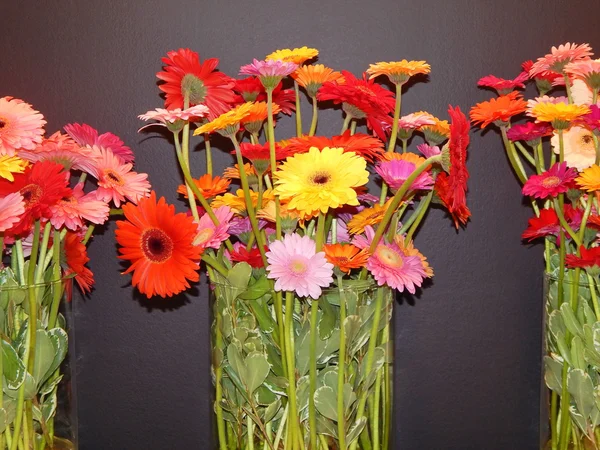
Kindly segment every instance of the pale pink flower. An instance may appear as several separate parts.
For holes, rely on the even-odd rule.
[[[8,194],[8,195],[0,199],[0,232],[5,231],[11,227],[20,220],[20,216],[25,212],[25,205],[23,197],[19,192]]]
[[[209,248],[218,249],[223,241],[224,241],[230,237],[228,231],[230,222],[234,214],[232,210],[227,206],[222,206],[213,210],[213,211],[218,220],[219,225],[215,225],[213,221],[208,214],[204,214],[197,223],[198,229],[198,233],[193,242],[193,246],[199,246],[204,249]]]
[[[109,150],[124,163],[132,163],[134,160],[134,154],[130,147],[126,146],[119,137],[109,132],[99,135],[98,131],[86,124],[73,123],[65,126],[64,128],[68,135],[72,137],[76,142],[82,146],[93,147],[101,147]]]
[[[585,105],[591,105],[593,100],[593,93],[587,84],[582,80],[577,78],[571,79],[571,96],[574,104]]]
[[[569,129],[563,131],[563,140],[564,160],[568,166],[581,171],[589,167],[595,163],[596,155],[594,140],[592,131],[580,126],[573,126]],[[555,154],[560,154],[560,146],[558,134],[559,133],[555,132],[551,140],[551,145]]]
[[[241,67],[239,74],[242,75],[247,75],[256,76],[261,78],[266,77],[279,78],[279,79],[287,76],[294,72],[298,67],[297,63],[290,62],[286,62],[279,60],[263,60],[261,61],[254,59],[252,63]]]
[[[150,184],[147,180],[148,175],[132,171],[132,164],[128,163],[123,164],[120,159],[109,150],[102,148],[93,147],[97,153],[95,170],[92,174],[98,181],[98,188],[96,192],[97,198],[103,201],[108,202],[112,200],[117,208],[126,199],[136,204],[139,199],[148,195],[150,191]]]
[[[435,120],[430,114],[422,112],[416,112],[404,116],[399,119],[398,123],[398,127],[404,129],[409,129],[413,130],[426,125],[435,125]]]
[[[393,160],[381,162],[374,167],[376,171],[389,186],[392,190],[398,190],[411,174],[415,171],[416,167],[414,163],[404,160]],[[434,184],[434,180],[428,172],[424,171],[414,180],[409,189],[410,190],[430,190]]]
[[[373,240],[375,233],[375,229],[370,225],[365,226],[363,234],[359,235],[355,235],[355,236],[351,242],[352,244],[361,249],[369,249]]]
[[[568,104],[569,102],[568,98],[564,96],[553,97],[546,95],[539,97],[534,98],[536,99],[531,99],[527,101],[527,109],[526,113],[528,116],[535,117],[532,113],[533,108],[537,105],[541,103],[550,103],[554,104],[563,103]]]
[[[367,262],[366,267],[372,274],[379,286],[386,285],[401,292],[406,290],[412,294],[416,293],[416,287],[420,287],[423,281],[427,276],[422,260],[417,256],[407,256],[395,242],[390,244],[379,244],[376,249]]]
[[[598,88],[598,82],[600,78],[600,59],[585,59],[579,61],[571,62],[565,66],[565,72],[573,76],[583,80],[592,88]]]
[[[184,121],[188,121],[205,117],[210,113],[209,109],[204,105],[199,104],[183,110],[178,108],[171,110],[160,108],[148,111],[144,114],[137,116],[142,120],[146,121],[151,120],[155,120],[158,122],[146,125],[146,126],[155,125],[161,125],[166,126],[167,122],[171,124],[179,120]]]
[[[555,73],[562,73],[566,65],[571,62],[575,62],[587,58],[593,54],[591,47],[587,44],[576,45],[576,44],[567,43],[551,49],[551,53],[540,58],[534,63],[529,71],[529,76],[533,78],[537,75],[545,75],[550,72]]]
[[[425,158],[429,158],[433,156],[441,154],[441,149],[437,146],[430,146],[430,145],[426,143],[422,143],[422,144],[417,145],[417,150],[422,153]]]
[[[23,148],[26,149],[32,149],[38,144],[42,142],[44,131],[43,127],[46,123],[42,114],[32,108],[30,104],[26,103],[22,100],[7,96],[0,98],[0,155],[14,155],[16,150]]]
[[[77,231],[85,226],[83,220],[87,220],[95,224],[103,224],[109,218],[110,207],[106,202],[98,199],[95,191],[85,194],[83,190],[83,183],[78,183],[73,189],[71,197],[62,199],[55,205],[51,207],[52,215],[50,221],[57,230],[63,226],[73,231]]]
[[[276,291],[295,291],[298,296],[316,299],[323,293],[321,288],[328,287],[333,281],[333,264],[327,262],[324,252],[316,252],[316,244],[309,236],[301,236],[294,233],[285,235],[282,240],[276,240],[272,242],[266,255],[269,264],[267,268],[269,278],[276,280],[274,287]]]

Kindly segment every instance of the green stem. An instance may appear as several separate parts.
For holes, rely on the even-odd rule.
[[[49,239],[52,225],[49,221],[45,224],[42,236],[42,242],[40,247],[39,256],[38,260],[41,262],[45,261],[46,254],[48,247]],[[43,268],[43,264],[39,263],[35,268],[34,283],[39,284],[42,280],[43,275],[44,271]]]
[[[562,449],[566,448],[565,442],[568,446],[568,424],[570,423],[569,410],[570,399],[569,398],[569,393],[567,387],[568,364],[566,361],[563,363],[562,376],[562,389],[560,401],[561,419],[559,439],[560,447]]]
[[[276,433],[274,444],[274,449],[279,449],[279,443],[281,439],[288,415],[288,411],[289,403],[285,406],[282,417],[280,421],[278,429]]]
[[[270,153],[270,165],[274,183],[276,180],[276,172],[277,170],[275,148],[275,141],[273,117],[273,101],[272,97],[273,89],[267,89],[267,116],[268,138]],[[281,228],[280,207],[280,202],[279,195],[275,194],[276,239],[280,239],[282,234]],[[297,115],[299,112],[297,109]]]
[[[425,198],[420,202],[418,209],[418,213],[416,210],[414,214],[418,214],[415,220],[411,226],[406,236],[406,240],[407,242],[411,240],[414,234],[419,226],[425,215],[427,211],[433,197],[433,190],[431,190]]]
[[[296,381],[295,358],[294,342],[295,338],[293,317],[294,309],[294,293],[287,291],[286,296],[285,321],[286,328],[285,332],[286,352],[288,371],[288,397],[290,406],[288,428],[291,434],[292,450],[298,450],[298,441],[301,437],[298,428],[298,415],[296,393]]]
[[[313,136],[316,132],[318,119],[318,105],[316,97],[312,97],[312,108],[313,108],[311,124],[309,132],[309,136]]]
[[[222,275],[226,277],[230,274],[227,268],[220,262],[215,258],[214,258],[205,252],[202,255],[201,259],[206,263],[213,269],[220,273]]]
[[[196,199],[193,193],[191,185],[188,181],[184,179],[184,182],[192,215],[195,221],[199,221],[199,214],[196,203]],[[179,132],[175,132],[173,133],[176,150],[176,155],[182,155],[185,160],[184,152],[181,147],[179,141]]]
[[[573,102],[570,79],[566,73],[562,73],[564,78],[566,91],[569,103],[570,104],[574,103]]]
[[[558,394],[554,391],[552,391],[551,396],[551,440],[552,450],[558,450],[558,438],[557,417],[558,412],[557,410],[558,398]]]
[[[317,228],[315,237],[316,247],[317,252],[321,251],[325,238],[325,226],[326,218],[323,213],[319,211],[317,222]]]
[[[246,416],[247,434],[248,439],[247,444],[247,449],[250,450],[254,450],[254,424],[249,414]]]
[[[213,172],[212,151],[210,142],[210,138],[208,134],[205,134],[204,136],[205,150],[206,154],[206,158],[207,174],[211,175],[211,177]]]
[[[390,327],[389,322],[384,329],[381,344],[386,346],[386,360],[384,366],[384,383],[383,396],[384,400],[383,411],[383,420],[384,424],[383,435],[383,449],[387,450],[390,442],[390,437],[393,401],[392,398],[392,391],[391,368],[387,358],[390,358],[393,353],[393,344],[390,340]]]
[[[527,181],[527,177],[525,171],[519,158],[517,154],[514,146],[507,136],[507,127],[503,126],[501,128],[502,137],[509,161],[521,183],[523,184]]]
[[[296,133],[297,137],[301,137],[303,133],[302,129],[301,108],[301,103],[299,85],[295,79],[294,83],[296,111],[295,113],[296,123]]]
[[[537,173],[540,174],[546,170],[545,167],[545,161],[543,152],[543,148],[541,138],[536,146],[536,160],[537,164],[536,169]]]
[[[19,281],[21,285],[25,284],[26,280],[25,281],[24,267],[25,263],[24,259],[24,255],[21,238],[15,241],[15,249],[17,257],[18,265],[18,273]]]
[[[309,381],[310,385],[309,404],[309,417],[310,439],[310,449],[317,449],[317,434],[316,411],[314,399],[317,383],[317,357],[316,353],[318,332],[317,326],[318,316],[318,300],[311,300],[311,306],[310,329],[310,364]]]
[[[350,125],[350,132],[351,136],[354,136],[355,132],[356,132],[357,122],[356,120],[353,120]]]
[[[587,274],[588,282],[591,294],[593,307],[598,321],[600,321],[600,306],[598,302],[597,292],[594,279],[591,275]]]
[[[536,167],[536,163],[535,159],[524,147],[521,143],[517,141],[517,142],[513,143],[520,152],[530,163],[533,167]]]
[[[559,200],[554,199],[553,204],[562,228],[564,228],[576,244],[578,249],[581,244],[581,239],[574,231],[566,221],[563,211],[563,205],[560,205]],[[583,232],[585,230],[583,226]]]
[[[353,117],[349,114],[346,114],[340,134],[344,134],[344,132],[348,129],[350,122],[351,121]]]
[[[53,287],[53,297],[48,322],[48,328],[50,329],[55,328],[58,316],[58,312],[62,295],[62,284],[60,280],[61,276],[60,258],[61,244],[61,238],[59,230],[54,230],[54,234],[52,251],[53,259],[53,283],[57,283]]]
[[[371,425],[372,433],[372,446],[373,450],[380,450],[380,428],[379,424],[380,406],[380,401],[382,378],[382,371],[380,370],[376,374],[373,414]]]
[[[83,239],[82,242],[83,245],[86,245],[93,233],[95,228],[95,223],[94,225],[93,223],[89,225],[87,229]]]
[[[338,364],[337,395],[337,419],[338,441],[338,447],[341,449],[346,449],[346,428],[345,419],[344,396],[343,396],[345,380],[346,356],[346,335],[345,331],[346,309],[346,302],[345,293],[343,289],[343,278],[341,274],[337,274],[337,278],[340,297],[340,314],[339,318],[340,330],[340,338]]]
[[[396,94],[395,102],[394,115],[391,133],[387,151],[391,152],[395,151],[398,129],[398,124],[400,116],[401,108],[402,84],[395,84],[395,88]]]

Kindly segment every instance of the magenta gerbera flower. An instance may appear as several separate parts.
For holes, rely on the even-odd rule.
[[[528,123],[513,125],[507,132],[508,139],[514,142],[517,141],[535,141],[543,137],[552,135],[553,131],[552,126],[546,122],[526,122]]]
[[[97,147],[103,148],[109,150],[120,160],[124,163],[132,163],[134,160],[134,154],[130,147],[126,146],[120,138],[112,133],[108,132],[101,134],[96,130],[87,124],[72,123],[65,126],[64,129],[70,137],[80,145],[92,148]]]
[[[193,245],[199,246],[203,249],[210,248],[218,249],[223,241],[229,238],[229,224],[233,216],[233,211],[227,206],[223,206],[213,210],[214,213],[218,220],[219,225],[215,225],[213,221],[208,214],[204,214],[197,223],[198,227],[198,233],[193,241]]]
[[[442,152],[438,146],[432,146],[426,143],[422,143],[422,144],[417,145],[417,149],[426,158],[429,158],[436,155],[438,155]]]
[[[547,171],[539,175],[532,175],[527,181],[523,187],[522,192],[525,195],[531,196],[542,199],[549,197],[556,197],[558,194],[567,192],[573,185],[574,180],[578,175],[576,168],[568,168],[566,162],[561,163],[556,163]]]
[[[295,233],[285,235],[282,240],[276,240],[270,244],[269,250],[266,254],[268,262],[268,278],[275,279],[275,291],[295,291],[298,296],[305,297],[309,296],[316,300],[321,295],[323,287],[328,287],[333,281],[333,264],[327,262],[324,252],[316,252],[316,244],[309,236],[301,236]]]
[[[415,164],[404,160],[392,160],[390,161],[382,162],[376,165],[375,169],[377,172],[391,189],[397,190],[415,170],[416,168]],[[434,183],[433,179],[429,173],[425,171],[419,175],[411,185],[410,190],[429,190],[433,187]]]
[[[242,75],[258,76],[265,89],[274,89],[282,79],[295,71],[298,67],[298,65],[292,62],[286,62],[279,60],[265,60],[261,61],[254,59],[252,63],[241,67],[239,74]]]
[[[14,192],[0,199],[0,233],[9,229],[20,220],[20,216],[25,212],[25,206],[24,199],[20,192]]]
[[[35,110],[27,103],[22,100],[11,97],[2,97],[0,100],[0,155],[14,155],[16,150],[22,148],[30,150],[42,141],[44,130],[43,128],[46,123],[42,114]]]
[[[408,256],[394,243],[390,244],[379,244],[374,252],[370,257],[367,263],[366,267],[373,275],[379,286],[386,285],[401,292],[406,290],[412,294],[416,292],[416,287],[420,287],[423,281],[427,276],[421,259],[417,256]]]
[[[582,125],[591,131],[595,131],[600,130],[600,107],[597,105],[589,105],[590,112],[586,115],[582,116],[578,118],[577,123],[578,125]]]
[[[525,86],[524,82],[528,80],[529,76],[527,72],[521,72],[516,78],[509,80],[497,77],[493,75],[489,75],[481,78],[478,82],[478,86],[490,88],[496,90],[499,95],[505,95],[517,88],[523,89]]]

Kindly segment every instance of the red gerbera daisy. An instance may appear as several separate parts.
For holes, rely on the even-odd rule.
[[[517,88],[524,89],[525,87],[524,81],[525,83],[529,78],[528,72],[522,71],[516,78],[509,80],[497,77],[493,75],[489,75],[481,78],[478,82],[478,86],[490,88],[496,90],[499,95],[504,95],[509,93]]]
[[[64,241],[64,277],[74,274],[74,278],[82,292],[86,293],[90,292],[94,282],[93,272],[89,268],[85,266],[90,260],[88,256],[86,247],[81,241],[81,236],[77,233],[67,232]],[[68,285],[67,299],[70,300],[72,291],[71,285]]]
[[[165,65],[164,71],[157,73],[156,77],[165,82],[158,87],[166,94],[165,103],[165,109],[184,108],[184,96],[188,94],[190,105],[205,104],[210,110],[209,116],[211,120],[228,111],[231,103],[235,102],[235,95],[232,89],[234,85],[234,80],[226,75],[216,71],[219,60],[215,58],[207,59],[201,64],[198,53],[186,48],[182,48],[176,51],[170,51],[162,60]]]
[[[566,162],[561,163],[555,163],[551,168],[539,175],[532,175],[523,186],[522,194],[542,199],[549,197],[555,197],[562,193],[564,193],[574,186],[573,180],[578,176],[578,171],[574,168],[568,168]]]
[[[254,165],[258,161],[270,161],[270,148],[268,142],[264,144],[258,144],[244,143],[240,144],[240,149],[243,157],[253,162]],[[275,160],[280,161],[294,154],[286,147],[282,148],[277,144],[275,144]],[[235,154],[235,151],[230,152]]]
[[[202,251],[200,247],[191,245],[197,233],[197,227],[192,217],[180,212],[176,215],[174,205],[168,205],[162,196],[157,203],[155,191],[151,191],[150,197],[140,199],[137,206],[129,203],[122,206],[126,221],[117,221],[116,239],[119,245],[120,259],[131,261],[131,265],[124,273],[133,272],[132,283],[138,290],[149,298],[155,295],[167,297],[177,294],[190,287],[188,281],[199,281],[199,262]]]
[[[556,85],[564,84],[564,78],[562,74],[553,72],[546,72],[548,73],[538,74],[529,77],[534,79],[537,87],[541,95],[545,94],[552,89]],[[522,63],[522,69],[529,74],[534,64],[532,60],[529,60]]]
[[[235,81],[234,90],[237,94],[234,104],[237,105],[242,103],[255,101],[260,102],[267,102],[267,96],[266,91],[258,77],[250,77]],[[295,93],[293,89],[282,89],[283,85],[281,81],[274,89],[272,95],[273,103],[278,105],[282,113],[289,115],[295,110]]]
[[[68,173],[63,171],[63,165],[50,161],[41,161],[30,166],[21,174],[14,174],[14,182],[0,178],[0,198],[18,191],[24,198],[25,211],[18,222],[5,233],[12,235],[20,235],[28,232],[35,220],[42,218],[49,219],[52,215],[52,207],[64,197],[70,197],[72,193],[68,185]]]
[[[580,257],[574,254],[570,254],[566,255],[565,262],[566,266],[570,268],[583,268],[585,269],[594,267],[596,270],[600,270],[600,247],[595,247],[587,249],[582,245],[580,248]]]
[[[531,241],[538,238],[550,235],[557,236],[560,230],[560,227],[558,217],[554,209],[549,208],[540,210],[540,216],[535,218],[535,216],[528,220],[528,228],[522,233],[522,238]]]
[[[450,160],[451,163],[448,175],[444,171],[438,175],[435,185],[435,189],[440,199],[452,216],[456,227],[460,224],[465,225],[471,214],[469,209],[466,204],[466,200],[467,182],[469,175],[466,165],[467,153],[467,148],[469,144],[469,123],[465,116],[461,111],[459,107],[453,108],[450,106],[448,112],[451,119],[449,144]]]
[[[244,262],[248,263],[251,267],[256,268],[260,268],[264,267],[264,263],[259,250],[258,247],[254,247],[249,251],[247,250],[245,245],[237,241],[233,246],[233,251],[227,252],[229,253],[229,257],[232,262]],[[265,245],[265,251],[268,251],[268,247]]]
[[[371,162],[372,162],[384,153],[384,143],[376,137],[361,133],[351,134],[349,129],[341,135],[333,136],[331,139],[323,136],[305,136],[289,139],[285,148],[292,154],[305,153],[312,147],[316,147],[320,149],[327,147],[343,148],[345,152],[353,152]]]

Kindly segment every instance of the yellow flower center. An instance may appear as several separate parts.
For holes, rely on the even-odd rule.
[[[546,188],[552,188],[558,186],[561,182],[560,178],[556,176],[552,176],[545,178],[542,182],[542,186]]]
[[[141,237],[141,247],[145,257],[155,263],[163,263],[171,257],[174,245],[172,239],[162,229],[152,228],[144,231]]]
[[[307,268],[306,264],[304,261],[300,260],[295,260],[291,262],[290,266],[289,266],[293,273],[293,274],[297,276],[302,275],[306,272]]]
[[[379,246],[376,251],[379,260],[384,264],[389,267],[396,268],[401,268],[404,264],[402,256],[393,250],[387,247],[383,246]]]
[[[121,176],[113,170],[111,169],[105,169],[104,172],[105,178],[113,184],[121,185],[125,184]]]

